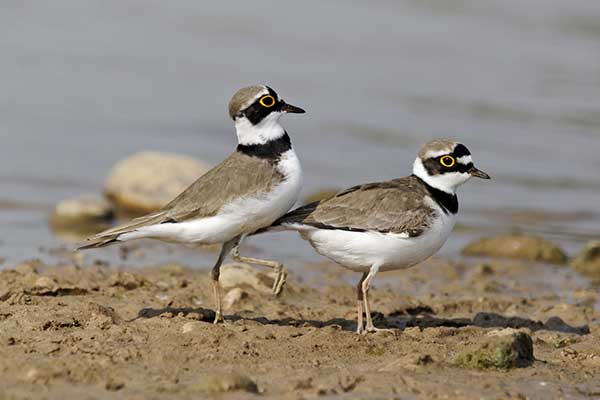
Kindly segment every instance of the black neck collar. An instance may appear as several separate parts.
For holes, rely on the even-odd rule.
[[[418,180],[422,182],[427,189],[430,195],[433,199],[442,209],[446,214],[456,214],[458,211],[458,200],[456,194],[452,194],[433,187],[419,177],[413,174]]]
[[[241,145],[240,143],[237,147],[237,151],[253,157],[263,158],[272,160],[279,159],[281,155],[292,148],[290,139],[286,131],[284,134],[278,138],[269,141],[263,144]]]

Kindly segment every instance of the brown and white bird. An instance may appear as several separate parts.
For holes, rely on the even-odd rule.
[[[413,174],[406,177],[382,182],[359,185],[340,192],[331,198],[319,201],[297,208],[275,221],[273,225],[265,230],[295,230],[314,247],[317,252],[350,269],[362,273],[357,289],[358,326],[357,333],[373,332],[380,330],[373,325],[368,297],[369,286],[377,272],[408,268],[426,259],[438,251],[449,236],[454,226],[458,209],[456,189],[472,177],[490,179],[488,175],[475,167],[470,152],[464,145],[451,140],[440,139],[427,142],[421,149],[413,165]],[[366,326],[363,326],[363,306],[366,316]]]
[[[302,170],[287,133],[278,121],[284,113],[304,113],[304,109],[285,103],[269,86],[257,85],[240,89],[232,98],[229,104],[229,115],[234,120],[238,143],[236,151],[205,174],[159,211],[134,219],[128,223],[97,234],[89,239],[89,243],[79,249],[94,248],[136,239],[149,238],[188,244],[222,244],[221,252],[211,272],[216,307],[215,323],[222,320],[219,281],[220,266],[229,252],[235,260],[273,268],[278,272],[272,289],[276,295],[280,292],[287,276],[280,262],[243,257],[239,253],[239,245],[245,236],[269,225],[288,211],[297,201],[302,182]]]

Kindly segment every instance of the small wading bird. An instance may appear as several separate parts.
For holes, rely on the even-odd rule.
[[[223,244],[219,256],[211,272],[215,305],[215,323],[223,320],[221,308],[219,281],[220,266],[229,252],[234,260],[273,268],[277,273],[272,292],[279,294],[287,277],[280,262],[244,257],[239,254],[239,246],[244,237],[268,225],[286,213],[297,201],[302,182],[302,170],[287,133],[278,121],[284,113],[304,113],[304,109],[285,103],[269,86],[259,85],[240,89],[229,102],[229,114],[234,121],[238,142],[236,151],[201,177],[183,192],[159,211],[134,219],[128,223],[99,233],[88,239],[88,243],[78,249],[96,248],[135,239],[146,238],[189,244]]]
[[[369,288],[376,272],[408,268],[426,259],[438,251],[447,239],[454,226],[458,209],[456,189],[472,177],[490,179],[488,175],[474,166],[470,152],[464,145],[450,140],[438,139],[426,143],[421,149],[413,165],[413,174],[407,177],[382,182],[359,185],[340,192],[331,198],[315,202],[295,209],[274,222],[272,226],[262,230],[295,230],[316,249],[318,253],[354,271],[363,273],[357,287],[358,333],[381,331],[373,325],[368,297]],[[366,326],[363,325],[363,308],[366,315]]]

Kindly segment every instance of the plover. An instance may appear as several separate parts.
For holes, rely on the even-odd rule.
[[[372,332],[380,330],[373,325],[368,297],[369,287],[377,272],[408,268],[428,258],[440,249],[450,234],[454,226],[458,209],[456,189],[472,177],[490,179],[488,175],[475,167],[469,150],[462,144],[447,139],[439,139],[428,142],[421,148],[413,165],[413,175],[383,182],[363,184],[341,191],[331,198],[319,201],[297,208],[275,221],[273,225],[265,230],[296,230],[322,255],[353,271],[362,272],[362,276],[357,286],[358,333]],[[363,305],[366,316],[366,326],[363,326]]]
[[[239,254],[239,245],[245,236],[269,225],[288,211],[297,201],[302,182],[302,170],[287,133],[278,121],[284,113],[304,113],[304,109],[285,103],[269,86],[257,85],[240,89],[229,102],[229,115],[234,120],[238,143],[236,151],[197,180],[183,192],[159,211],[134,219],[128,223],[99,233],[87,240],[91,241],[78,249],[89,249],[141,238],[149,238],[188,244],[222,244],[219,256],[211,271],[215,304],[215,323],[223,320],[221,308],[219,282],[220,266],[229,252],[234,260],[274,268],[277,274],[273,286],[273,293],[279,294],[285,282],[286,274],[281,263],[273,261],[244,257]]]

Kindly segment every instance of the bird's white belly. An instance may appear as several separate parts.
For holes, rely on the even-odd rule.
[[[440,217],[436,218],[430,227],[419,236],[410,238],[403,234],[372,232],[355,232],[340,230],[314,229],[301,230],[302,236],[309,240],[318,253],[329,258],[346,267],[355,271],[366,272],[375,264],[380,265],[382,271],[408,268],[424,260],[437,252],[445,242],[454,226],[455,216],[442,213]]]
[[[269,225],[288,211],[296,203],[302,184],[302,173],[299,161],[292,149],[281,155],[278,167],[284,176],[284,180],[271,191],[257,196],[239,198],[221,208],[216,216],[182,222],[153,225],[141,228],[135,231],[121,235],[118,240],[129,240],[146,237],[160,239],[166,241],[203,244],[222,243],[230,240],[239,235],[251,233],[261,228]]]

